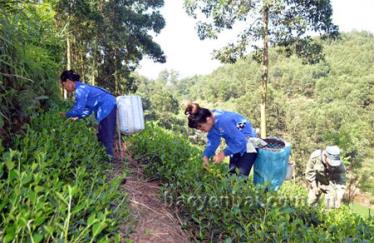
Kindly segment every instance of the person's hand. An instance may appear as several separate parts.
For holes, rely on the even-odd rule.
[[[208,157],[204,156],[206,157],[203,157],[203,167],[207,169],[208,169],[209,165],[209,161]]]
[[[78,120],[78,117],[71,117],[67,120],[75,121]]]
[[[224,160],[225,156],[223,151],[221,152],[216,155],[215,154],[214,161],[217,165],[218,164],[222,162]]]

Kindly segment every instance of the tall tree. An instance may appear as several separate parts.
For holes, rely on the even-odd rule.
[[[134,80],[130,74],[137,66],[145,54],[157,62],[165,62],[165,56],[159,45],[153,41],[153,38],[149,32],[159,33],[166,23],[158,10],[165,4],[163,0],[148,1],[134,0],[85,0],[79,1],[57,0],[55,7],[57,14],[57,18],[61,27],[68,26],[71,39],[70,43],[72,56],[72,67],[81,73],[91,83],[97,83],[102,86],[107,88],[117,94],[134,91],[136,89]]]
[[[59,0],[48,0],[54,7],[56,13],[55,17],[56,21],[56,25],[60,30],[62,36],[65,40],[66,52],[66,69],[73,69],[80,73],[85,80],[87,71],[85,67],[87,49],[88,43],[92,43],[91,39],[95,32],[96,27],[95,22],[95,17],[99,13],[95,10],[96,6],[91,4],[95,1],[81,1]],[[64,89],[64,99],[66,99],[67,95],[66,91]]]
[[[278,47],[278,50],[288,56],[295,54],[303,59],[303,63],[317,63],[323,58],[322,49],[319,43],[310,36],[314,33],[318,34],[323,38],[338,36],[338,27],[332,23],[331,17],[332,13],[332,8],[329,0],[256,0],[252,1],[244,0],[226,0],[222,1],[210,0],[185,0],[185,8],[188,14],[198,19],[197,28],[199,39],[213,38],[217,38],[219,33],[225,29],[232,29],[235,23],[240,22],[244,22],[242,32],[238,35],[237,42],[229,44],[221,50],[216,50],[214,53],[215,58],[226,63],[234,63],[238,58],[242,57],[251,50],[253,51],[253,58],[262,64],[261,87],[261,137],[266,137],[266,115],[267,89],[269,65],[268,51],[269,47]]]

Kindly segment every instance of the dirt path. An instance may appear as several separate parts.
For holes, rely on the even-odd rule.
[[[115,163],[116,170],[127,169],[129,173],[123,188],[128,194],[129,207],[132,215],[136,222],[134,228],[130,229],[128,225],[123,226],[121,230],[123,232],[131,232],[129,235],[123,237],[129,239],[135,242],[159,242],[163,243],[176,242],[181,243],[190,242],[188,234],[181,229],[178,219],[165,207],[160,198],[160,184],[156,181],[148,182],[144,176],[142,166],[131,158],[127,153],[121,163],[120,161]]]

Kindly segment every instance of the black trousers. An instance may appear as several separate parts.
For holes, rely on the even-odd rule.
[[[229,169],[229,173],[232,174],[237,174],[236,172],[236,168],[240,169],[239,170],[239,175],[242,176],[248,177],[250,173],[252,167],[256,159],[257,155],[257,153],[245,153],[242,155],[239,153],[232,155],[230,158]]]
[[[105,148],[108,155],[112,157],[114,156],[113,151],[114,143],[116,128],[116,116],[117,110],[116,106],[115,106],[108,116],[103,119],[99,124],[97,136],[100,142]]]

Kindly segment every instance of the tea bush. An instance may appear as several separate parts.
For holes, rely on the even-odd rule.
[[[189,227],[194,234],[195,240],[203,241],[250,242],[258,241],[273,242],[287,241],[296,242],[318,242],[322,241],[335,242],[357,242],[365,240],[373,240],[373,219],[365,220],[359,216],[352,213],[348,207],[344,206],[338,210],[327,211],[321,206],[313,209],[307,205],[306,191],[303,187],[286,182],[278,192],[266,192],[265,187],[256,187],[249,180],[246,184],[242,179],[226,174],[226,165],[211,165],[208,170],[202,168],[201,155],[201,150],[193,146],[184,138],[152,124],[148,124],[144,132],[130,138],[130,148],[135,158],[146,164],[146,172],[151,176],[156,176],[164,182],[161,195],[166,204],[177,209],[184,222],[184,227]]]
[[[118,225],[128,217],[128,210],[126,206],[126,196],[120,190],[120,186],[125,174],[109,180],[106,174],[110,170],[104,150],[98,143],[94,131],[86,126],[85,121],[72,122],[59,117],[59,113],[51,112],[35,118],[29,126],[24,136],[15,139],[17,144],[13,149],[2,153],[0,165],[0,241],[5,242],[54,242],[58,241],[71,242],[94,242],[120,241]]]

